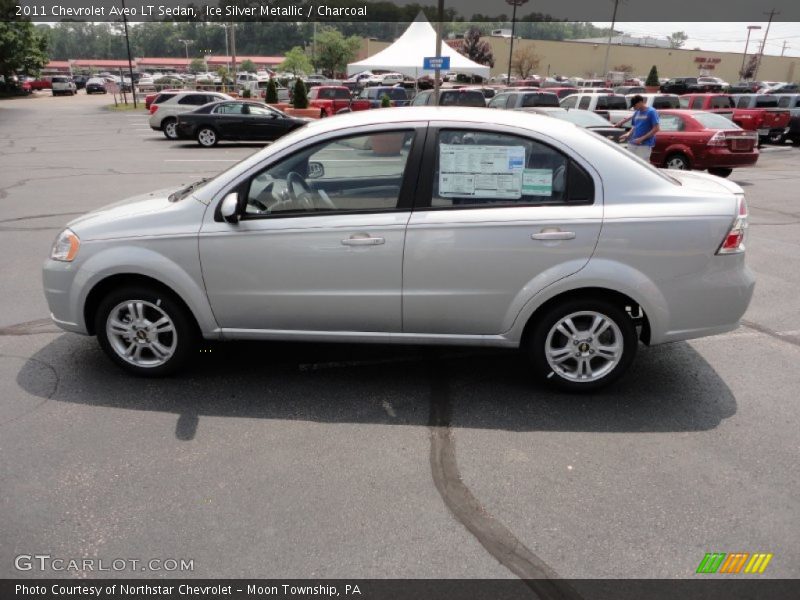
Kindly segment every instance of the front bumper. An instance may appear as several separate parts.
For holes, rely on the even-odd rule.
[[[53,322],[61,328],[67,331],[88,335],[88,330],[85,323],[81,304],[74,291],[80,287],[76,285],[77,268],[74,264],[48,259],[44,263],[42,272],[44,293],[48,304]]]

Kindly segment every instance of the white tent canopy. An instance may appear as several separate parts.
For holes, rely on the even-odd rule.
[[[421,11],[416,19],[401,36],[390,46],[378,53],[361,61],[348,64],[347,73],[351,75],[367,70],[386,70],[400,73],[410,77],[417,78],[434,72],[423,70],[423,58],[433,56],[436,43],[436,32]],[[450,57],[450,67],[447,71],[489,78],[490,68],[472,61],[443,42],[439,56]]]

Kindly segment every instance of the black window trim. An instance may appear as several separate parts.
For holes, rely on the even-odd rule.
[[[412,212],[415,196],[418,189],[421,172],[423,171],[422,162],[429,127],[415,123],[397,123],[395,127],[387,127],[365,131],[347,132],[341,135],[336,135],[309,143],[304,143],[299,147],[277,157],[272,161],[249,173],[240,181],[225,191],[221,196],[223,198],[234,191],[238,196],[238,210],[241,221],[271,220],[286,218],[311,218],[323,216],[356,215]],[[405,167],[397,204],[393,209],[371,209],[324,211],[306,213],[286,212],[264,215],[249,214],[245,212],[248,191],[252,179],[262,172],[305,151],[311,146],[332,143],[345,138],[396,132],[399,131],[413,131],[415,135]],[[222,201],[218,201],[214,215],[214,221],[220,222],[224,221],[221,214]]]
[[[597,183],[591,172],[572,156],[557,148],[547,141],[518,131],[514,132],[505,130],[493,130],[476,127],[474,123],[455,123],[451,125],[439,126],[431,124],[428,128],[423,161],[424,167],[420,173],[413,210],[415,212],[494,209],[493,210],[533,207],[550,207],[557,206],[561,207],[594,205],[597,200]],[[434,176],[437,166],[439,137],[441,132],[453,130],[464,131],[471,131],[516,137],[530,140],[543,145],[566,158],[567,162],[567,172],[565,176],[565,198],[569,198],[569,183],[571,179],[571,165],[575,165],[585,172],[592,184],[592,198],[588,200],[578,200],[574,201],[564,200],[557,202],[537,202],[493,205],[489,204],[481,205],[431,206],[433,198]]]

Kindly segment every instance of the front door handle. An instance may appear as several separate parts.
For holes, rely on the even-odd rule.
[[[557,228],[545,228],[540,232],[531,235],[531,239],[536,240],[552,241],[553,240],[565,240],[574,239],[576,236],[575,232],[567,231],[563,231]]]
[[[385,238],[381,237],[373,237],[367,233],[356,233],[345,239],[341,240],[341,244],[348,246],[372,246],[385,244]]]

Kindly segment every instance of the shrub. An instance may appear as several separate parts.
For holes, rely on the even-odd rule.
[[[649,73],[645,82],[645,86],[658,86],[660,85],[657,68],[654,64]]]
[[[391,101],[390,97],[386,94],[383,94],[381,98],[381,105],[380,103],[381,108],[391,107]]]
[[[293,97],[293,104],[294,108],[303,109],[308,108],[308,100],[306,87],[303,81],[298,78],[295,83]]]
[[[278,99],[277,86],[274,78],[270,78],[266,90],[266,102],[270,104],[274,104],[278,103]]]

